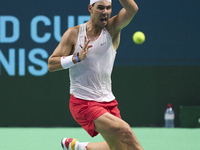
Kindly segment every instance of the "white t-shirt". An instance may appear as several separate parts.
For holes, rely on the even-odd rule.
[[[69,69],[70,79],[70,93],[74,95],[77,99],[78,98],[85,100],[93,100],[99,102],[109,102],[115,99],[115,98],[112,92],[111,81],[111,75],[113,67],[116,54],[116,52],[113,47],[112,40],[112,39],[109,33],[106,29],[107,28],[103,28],[101,33],[99,37],[94,41],[90,41],[89,45],[93,45],[94,46],[88,49],[87,57],[82,61],[77,63]],[[86,36],[86,23],[81,25],[80,24],[79,34],[74,54],[75,53],[80,52],[84,44],[84,36]]]

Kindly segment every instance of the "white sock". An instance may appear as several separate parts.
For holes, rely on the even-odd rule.
[[[75,150],[87,150],[87,145],[90,143],[88,142],[79,142],[77,141],[75,145]]]

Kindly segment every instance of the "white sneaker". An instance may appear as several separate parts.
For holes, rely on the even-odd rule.
[[[75,148],[74,148],[77,140],[72,138],[63,138],[61,142],[61,144],[63,148],[63,150],[75,150]]]

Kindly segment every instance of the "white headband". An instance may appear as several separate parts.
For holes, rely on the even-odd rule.
[[[112,3],[111,0],[90,0],[90,5],[92,5],[97,2],[100,1],[108,1]]]

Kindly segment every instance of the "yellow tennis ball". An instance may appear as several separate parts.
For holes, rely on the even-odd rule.
[[[145,40],[145,36],[143,32],[139,31],[138,31],[134,33],[132,39],[133,37],[133,41],[137,44],[142,44]]]

